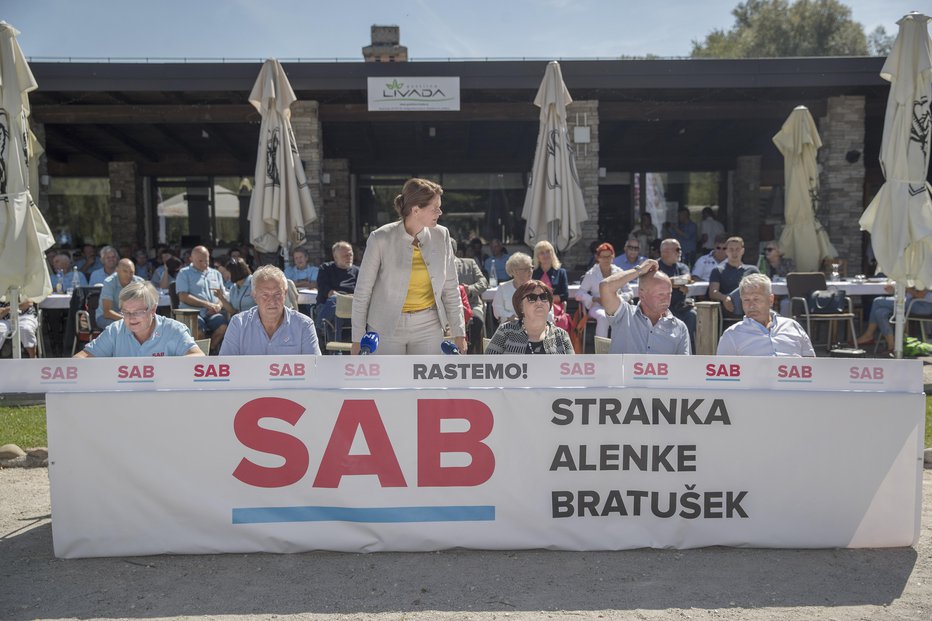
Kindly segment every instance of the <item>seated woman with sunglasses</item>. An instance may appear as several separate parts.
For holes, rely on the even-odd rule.
[[[516,318],[500,324],[486,349],[486,354],[571,354],[575,353],[567,332],[561,328],[556,327],[548,318],[552,307],[553,295],[551,288],[540,280],[529,280],[516,289],[512,300]]]

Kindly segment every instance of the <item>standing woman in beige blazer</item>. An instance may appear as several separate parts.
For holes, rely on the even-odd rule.
[[[352,317],[352,354],[358,354],[362,336],[369,330],[379,333],[378,354],[440,354],[445,331],[449,329],[459,350],[465,353],[466,345],[463,311],[448,229],[437,224],[441,213],[442,186],[428,180],[414,178],[407,181],[393,204],[401,220],[380,227],[370,234],[360,269],[354,294]]]

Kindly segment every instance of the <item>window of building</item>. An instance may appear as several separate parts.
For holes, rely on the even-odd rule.
[[[49,205],[48,212],[44,214],[58,244],[62,247],[78,247],[86,243],[98,245],[111,243],[112,237],[109,201],[110,186],[108,177],[50,177],[47,194]]]

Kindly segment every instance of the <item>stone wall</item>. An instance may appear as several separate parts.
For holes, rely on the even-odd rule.
[[[321,125],[319,119],[319,104],[315,101],[297,101],[291,107],[292,115],[291,119],[298,150],[303,162],[315,208],[318,214],[318,218],[307,230],[308,241],[304,245],[308,248],[311,257],[322,256],[323,248],[322,237],[325,215],[322,207],[321,184],[320,185],[322,156]]]
[[[760,194],[761,174],[761,155],[747,155],[736,158],[736,167],[734,175],[733,200],[726,223],[726,231],[731,235],[739,235],[745,240],[745,249],[744,262],[756,265],[759,258],[758,253],[761,218]]]
[[[820,165],[820,204],[816,216],[828,232],[831,241],[841,257],[848,260],[852,273],[860,273],[861,257],[861,236],[858,221],[864,208],[864,180],[865,174],[863,153],[864,147],[865,101],[863,96],[839,96],[828,99],[827,114],[819,120],[819,131],[823,146],[818,153],[818,161]],[[848,161],[849,153],[852,160],[857,154],[857,160],[853,163]]]
[[[329,183],[321,183],[322,192],[323,232],[323,259],[330,260],[330,248],[334,242],[342,240],[352,241],[352,229],[351,180],[349,168],[349,159],[325,159],[322,163],[322,170],[324,175],[329,175]]]
[[[124,244],[145,247],[145,234],[142,178],[138,174],[138,167],[135,162],[125,161],[108,163],[110,187],[109,203],[111,218],[111,244],[117,247]]]
[[[599,119],[598,100],[576,101],[567,108],[567,120],[569,139],[573,142],[575,126],[588,126],[590,130],[590,143],[574,144],[576,152],[576,164],[588,218],[582,225],[583,238],[568,250],[561,258],[564,266],[574,279],[581,275],[580,266],[585,266],[590,259],[589,244],[598,238],[599,200],[598,169],[599,165]]]

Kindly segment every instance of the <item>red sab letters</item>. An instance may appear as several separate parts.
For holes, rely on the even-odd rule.
[[[482,441],[492,432],[493,414],[483,402],[467,399],[419,399],[417,406],[417,478],[419,487],[476,486],[488,480],[494,472],[495,459],[491,449]],[[336,488],[344,476],[375,475],[382,487],[406,487],[407,483],[374,400],[345,400],[333,428],[313,484],[314,488]],[[278,467],[261,466],[244,457],[232,473],[234,477],[246,484],[266,488],[284,487],[296,483],[306,475],[310,462],[307,448],[301,440],[290,434],[261,427],[259,423],[264,418],[278,418],[294,427],[305,412],[304,406],[287,399],[268,397],[249,401],[239,409],[234,418],[234,432],[238,440],[247,448],[281,457],[285,463]],[[466,453],[472,461],[466,466],[441,466],[442,453]],[[440,432],[443,419],[462,419],[469,423],[468,430],[461,432]],[[350,454],[354,438],[360,431],[364,436],[370,454]]]
[[[870,380],[883,380],[884,376],[883,367],[850,367],[849,374],[849,379]]]
[[[706,377],[740,377],[740,364],[729,364],[731,365],[710,363],[706,365]]]
[[[634,376],[668,376],[668,363],[649,363],[635,362],[633,366],[634,372]]]
[[[70,366],[66,367],[41,367],[41,380],[75,380],[78,376],[78,371],[77,367]]]
[[[219,377],[230,377],[230,366],[227,364],[196,364],[194,368],[194,377],[198,378]]]
[[[778,365],[778,378],[812,379],[812,367],[809,365]]]
[[[118,367],[118,379],[150,379],[154,377],[154,367],[150,365],[137,366],[133,365],[122,365]]]

